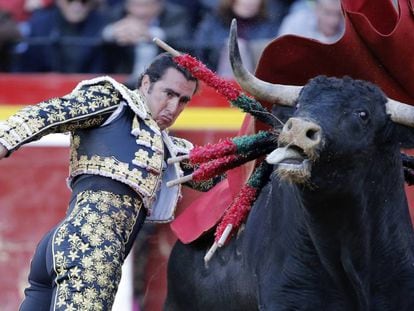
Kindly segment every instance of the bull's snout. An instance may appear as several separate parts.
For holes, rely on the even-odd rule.
[[[279,145],[294,145],[300,148],[310,157],[314,156],[317,148],[321,142],[322,132],[320,126],[313,122],[299,118],[290,118],[284,126],[282,131],[279,136]]]

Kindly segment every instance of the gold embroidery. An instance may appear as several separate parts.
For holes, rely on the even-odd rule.
[[[170,136],[170,137],[172,141],[175,146],[181,149],[187,150],[187,151],[192,149],[193,147],[193,145],[188,141],[184,139],[172,136]]]
[[[60,98],[53,98],[35,105],[26,107],[20,110],[5,122],[5,126],[0,128],[0,142],[10,150],[16,149],[21,144],[30,140],[36,139],[51,132],[65,132],[77,128],[84,128],[88,126],[93,126],[101,123],[104,118],[95,116],[114,111],[119,103],[119,97],[116,95],[117,91],[114,86],[109,83],[102,85],[87,85],[68,95]],[[88,122],[83,120],[92,118]]]
[[[140,149],[136,152],[135,153],[135,158],[138,162],[143,163],[148,162],[148,158],[149,154],[148,151],[147,151]]]
[[[152,197],[158,186],[162,163],[162,154],[154,153],[152,157],[148,157],[147,162],[142,163],[144,168],[140,167],[131,169],[129,164],[120,161],[113,157],[103,157],[98,155],[94,155],[91,157],[84,155],[78,156],[77,151],[80,144],[80,137],[75,134],[72,138],[70,172],[70,178],[86,173],[110,177],[126,184],[145,197]]]
[[[163,152],[163,142],[161,136],[157,134],[152,133],[152,136],[151,134],[148,130],[142,129],[139,123],[138,117],[136,115],[133,120],[132,129],[133,127],[133,133],[136,137],[137,144],[141,144],[145,146],[151,147],[152,150],[159,152]],[[148,125],[150,129],[153,129],[153,125],[151,121],[153,119],[145,119],[144,122]]]
[[[146,111],[147,114],[149,114],[149,111],[145,103],[145,100],[143,96],[138,90],[132,91],[127,88],[124,86],[123,86],[125,91],[129,94],[131,99],[132,99],[133,105],[135,105],[136,109],[140,111]],[[150,120],[152,120],[152,118],[147,118]]]
[[[142,203],[139,199],[118,195],[105,191],[84,191],[77,196],[77,201],[73,209],[57,230],[54,237],[53,244],[54,267],[57,274],[56,310],[109,310],[112,305],[121,273],[121,266],[124,260],[125,248],[136,222]]]
[[[187,185],[193,189],[204,192],[209,190],[219,182],[226,178],[226,174],[224,174],[207,180],[195,182],[193,181],[188,182]],[[184,175],[190,174],[192,172],[197,169],[198,165],[192,165],[187,161],[182,161],[180,165],[184,172]]]
[[[148,152],[144,150],[140,149],[135,153],[135,158],[133,161],[134,164],[140,167],[146,168],[160,175],[161,171],[163,158],[163,154],[156,152],[155,151],[151,157]]]
[[[209,180],[197,182],[190,181],[189,184],[189,186],[193,189],[200,191],[205,192],[212,188],[217,182],[217,181],[213,179],[209,179]]]

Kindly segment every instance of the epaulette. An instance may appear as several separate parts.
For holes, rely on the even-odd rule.
[[[85,80],[79,83],[73,90],[71,94],[75,93],[86,86],[95,85],[105,85],[110,93],[110,89],[109,85],[118,91],[121,96],[125,101],[129,107],[133,110],[135,114],[139,116],[140,118],[145,119],[148,117],[148,109],[142,96],[139,92],[131,90],[121,83],[112,78],[108,76],[103,76],[95,78],[89,80]]]

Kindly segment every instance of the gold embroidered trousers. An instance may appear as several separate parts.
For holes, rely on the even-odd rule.
[[[78,191],[74,191],[70,207],[64,220],[52,231],[48,234],[46,239],[40,243],[32,263],[31,272],[29,278],[30,286],[26,291],[26,298],[22,305],[20,310],[57,310],[61,311],[88,310],[111,310],[121,275],[121,267],[145,218],[145,209],[141,209],[142,203],[141,199],[126,186],[120,183],[107,178],[96,176],[86,176],[79,184]],[[43,301],[44,307],[39,309],[39,300]],[[39,274],[39,269],[44,270],[47,275]],[[107,190],[115,188],[117,193]],[[47,300],[51,301],[52,306],[48,306]],[[46,269],[39,267],[46,264]]]

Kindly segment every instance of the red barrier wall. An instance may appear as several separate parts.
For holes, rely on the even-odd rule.
[[[47,147],[38,148],[30,147],[25,147],[15,153],[12,158],[0,160],[0,273],[1,277],[0,290],[0,309],[7,311],[16,310],[22,297],[23,289],[26,285],[30,260],[37,244],[44,233],[58,222],[64,214],[69,195],[65,180],[68,170],[69,153],[67,148]]]
[[[0,74],[0,104],[6,104],[23,105],[36,103],[51,97],[61,96],[68,93],[81,81],[85,79],[91,79],[96,77],[96,75],[84,74],[70,74],[64,75],[56,73],[38,74]],[[191,102],[191,107],[219,107],[228,108],[229,104],[224,98],[219,95],[212,89],[201,85],[200,92],[195,96]],[[122,75],[112,75],[110,76],[121,83],[126,80],[126,76]]]

